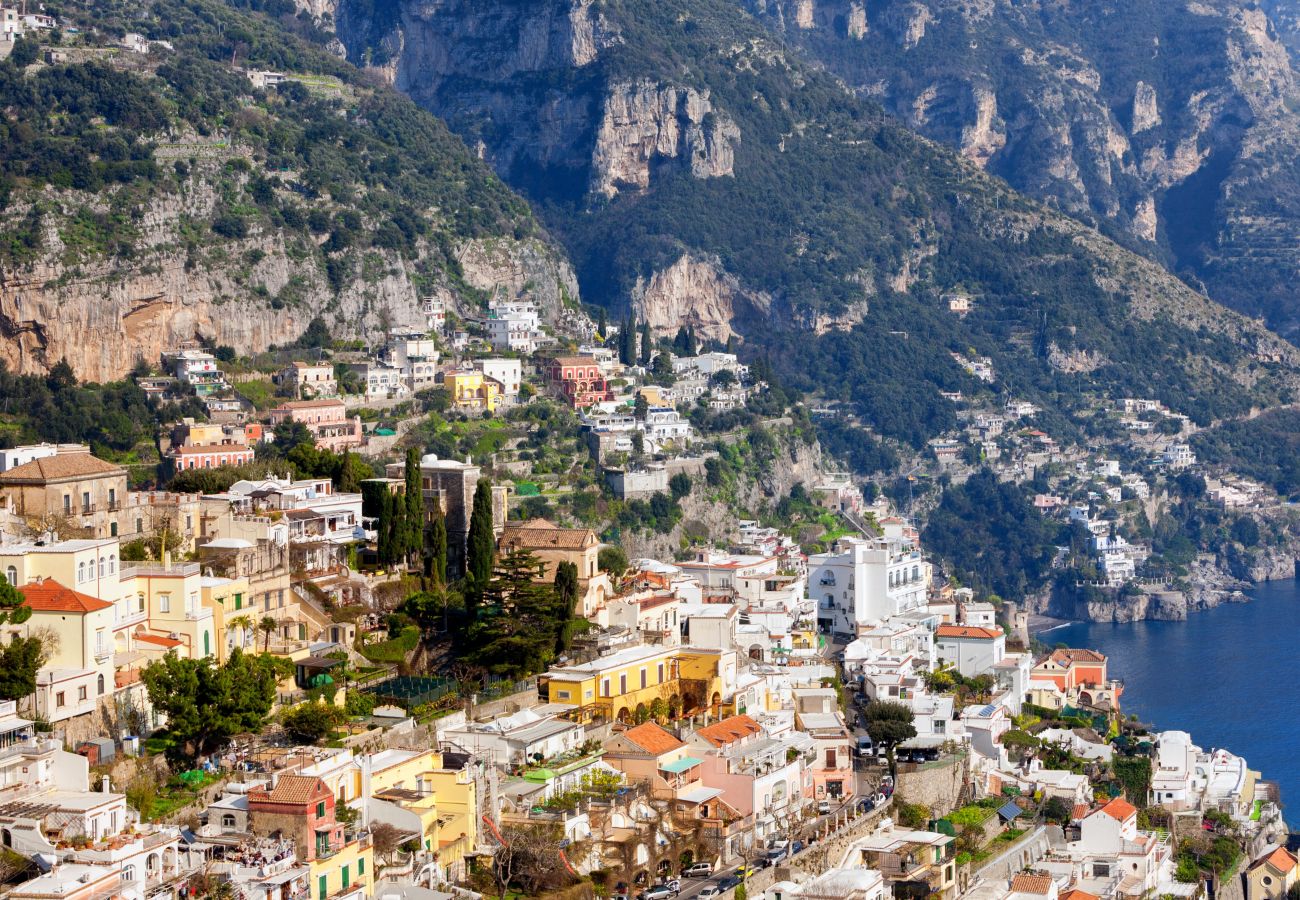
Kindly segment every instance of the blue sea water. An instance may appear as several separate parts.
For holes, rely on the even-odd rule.
[[[1250,602],[1225,604],[1178,622],[1144,621],[1130,624],[1073,623],[1040,634],[1041,641],[1097,649],[1109,656],[1109,675],[1125,680],[1122,708],[1161,730],[1184,730],[1203,748],[1225,748],[1245,758],[1250,767],[1280,785],[1285,817],[1294,827],[1300,823],[1300,691],[1296,673],[1297,649],[1300,645],[1300,584],[1289,580],[1262,585],[1250,592]]]

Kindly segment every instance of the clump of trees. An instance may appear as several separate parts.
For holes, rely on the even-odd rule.
[[[169,732],[173,741],[167,752],[170,758],[192,760],[219,750],[233,735],[261,730],[275,697],[275,688],[280,676],[274,659],[265,655],[247,655],[235,647],[222,665],[209,658],[189,659],[170,654],[145,666],[140,673],[153,707],[167,716]]]
[[[898,702],[877,700],[868,704],[863,711],[864,725],[874,744],[885,747],[891,773],[896,774],[896,765],[895,752],[897,745],[917,736],[913,711],[906,705]]]

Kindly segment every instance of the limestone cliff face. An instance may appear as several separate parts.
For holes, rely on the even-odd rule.
[[[613,85],[606,98],[592,156],[592,192],[611,198],[621,190],[643,191],[649,186],[652,169],[675,161],[699,178],[733,175],[735,143],[740,139],[739,129],[726,115],[715,112],[708,97],[692,89],[659,85],[649,81]]]
[[[1057,3],[1048,16],[1035,4],[998,3],[993,0],[885,0],[863,7],[855,0],[744,0],[752,11],[926,136],[943,141],[1020,189],[1052,201],[1089,222],[1105,221],[1132,235],[1181,271],[1196,271],[1212,295],[1235,307],[1263,315],[1283,334],[1300,329],[1300,308],[1291,285],[1300,274],[1300,213],[1289,200],[1300,154],[1300,123],[1296,122],[1297,76],[1287,45],[1300,48],[1300,5],[1292,0],[1267,0],[1262,6],[1242,0],[1142,0]]]
[[[337,292],[330,286],[315,248],[272,228],[209,246],[186,246],[182,235],[213,216],[220,198],[213,188],[216,164],[199,164],[180,194],[160,196],[141,212],[135,249],[129,260],[83,252],[73,241],[67,224],[86,203],[84,195],[46,193],[42,198],[44,234],[41,257],[24,266],[0,269],[0,358],[13,372],[41,372],[65,358],[81,378],[100,382],[124,376],[139,358],[155,362],[162,351],[184,340],[203,336],[247,354],[296,339],[314,316],[321,315],[338,337],[376,340],[389,327],[426,326],[417,280],[429,285],[428,292],[458,306],[462,301],[448,272],[442,272],[429,283],[428,247],[413,259],[372,249],[348,262],[350,274]],[[554,250],[537,241],[495,240],[466,241],[454,249],[467,284],[533,296],[552,321],[560,315],[564,295],[578,296],[573,272]],[[6,211],[0,226],[23,219],[29,208],[20,204]],[[105,209],[113,198],[106,194],[94,198]]]
[[[770,298],[745,292],[735,277],[726,273],[716,259],[697,258],[687,254],[650,277],[639,279],[633,292],[632,305],[637,318],[647,322],[656,333],[673,334],[683,325],[691,325],[700,337],[724,341],[737,333],[736,328],[742,322],[770,309]]]

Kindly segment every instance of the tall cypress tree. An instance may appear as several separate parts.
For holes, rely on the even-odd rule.
[[[619,360],[623,365],[630,366],[636,364],[635,341],[635,331],[630,319],[625,319],[621,326],[618,338]]]
[[[605,340],[607,333],[607,314],[605,308],[601,307],[598,313],[597,334],[602,341]]]
[[[437,585],[445,585],[447,577],[447,533],[445,520],[440,505],[435,505],[427,532],[427,540],[429,559],[429,573]]]
[[[652,338],[650,328],[647,321],[643,321],[641,325],[640,334],[640,359],[642,365],[647,365],[651,362]]]
[[[493,528],[493,517],[491,483],[488,479],[479,479],[474,496],[469,529],[466,559],[466,604],[471,613],[475,612],[482,595],[492,577],[495,558],[495,540]]]
[[[404,473],[405,481],[405,554],[409,557],[415,557],[421,550],[424,535],[423,522],[423,500],[421,487],[420,452],[414,447],[407,450]]]

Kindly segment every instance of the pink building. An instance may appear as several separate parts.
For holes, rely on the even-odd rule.
[[[214,468],[220,466],[239,466],[253,462],[255,454],[252,447],[232,443],[177,447],[170,452],[177,471],[202,468]]]
[[[305,425],[312,434],[317,447],[335,452],[364,445],[360,416],[348,418],[344,401],[336,399],[313,400],[288,402],[271,410],[270,421],[273,428],[284,422],[295,422]]]

